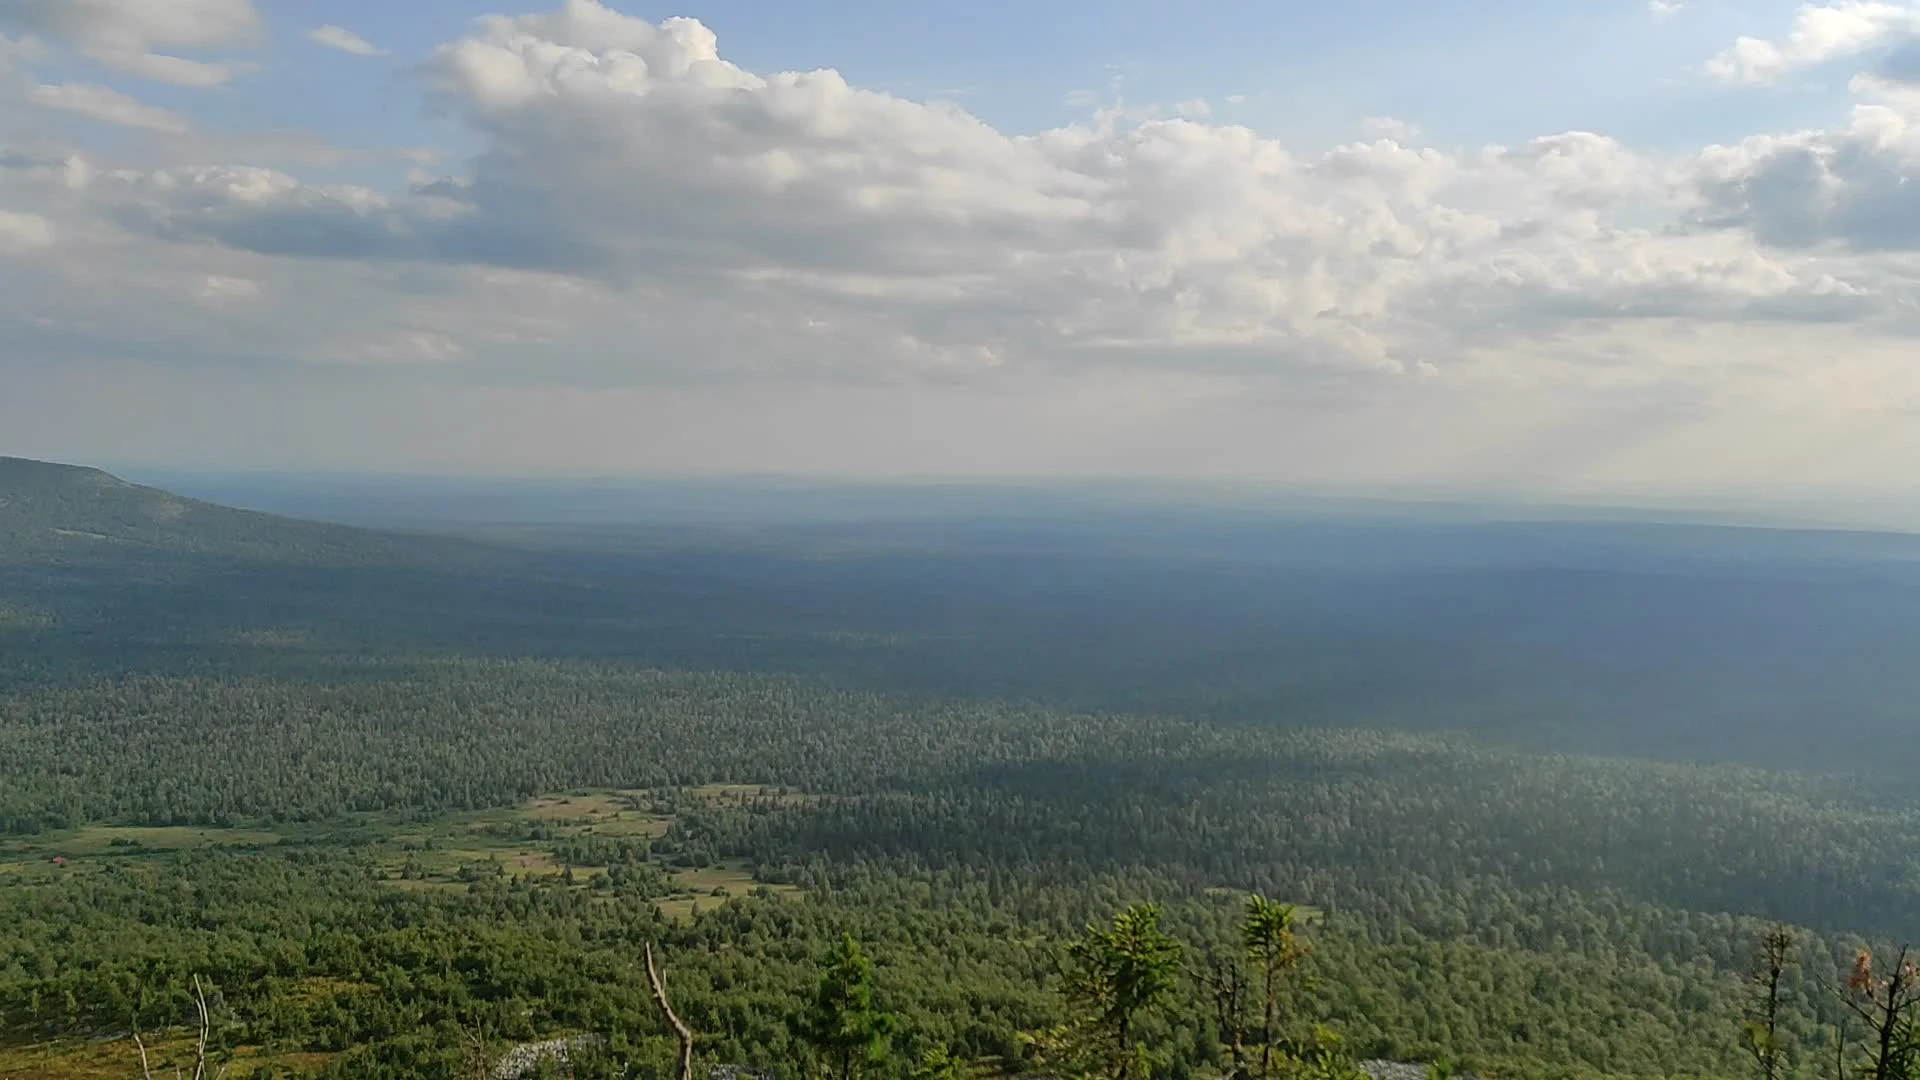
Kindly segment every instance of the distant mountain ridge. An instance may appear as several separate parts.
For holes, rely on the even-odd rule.
[[[173,556],[203,556],[258,561],[335,564],[385,563],[418,558],[437,550],[468,547],[457,542],[372,531],[230,508],[135,484],[96,468],[0,456],[0,563],[87,562]]]

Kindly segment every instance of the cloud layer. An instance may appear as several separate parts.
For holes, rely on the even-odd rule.
[[[223,50],[248,45],[259,39],[263,22],[250,0],[11,0],[0,11],[0,19],[27,33],[74,45],[86,56],[114,70],[143,78],[190,87],[212,87],[224,83],[243,67],[234,62],[197,60],[177,55],[179,51]]]
[[[1078,124],[1025,134],[1000,131],[963,109],[860,88],[833,70],[755,73],[730,62],[711,29],[687,18],[652,24],[586,0],[539,14],[484,19],[425,60],[426,96],[466,127],[482,149],[456,168],[384,186],[316,182],[242,159],[127,163],[74,149],[0,150],[0,271],[0,318],[49,350],[200,364],[306,364],[471,372],[473,380],[598,388],[794,380],[843,385],[1004,386],[1023,380],[1134,380],[1133,410],[1279,398],[1309,410],[1492,395],[1567,403],[1589,394],[1691,416],[1804,402],[1811,386],[1833,410],[1906,409],[1920,382],[1888,358],[1920,329],[1920,95],[1902,65],[1920,16],[1908,5],[1855,1],[1806,7],[1777,40],[1744,38],[1705,64],[1713,79],[1755,85],[1844,60],[1859,62],[1852,116],[1827,129],[1768,133],[1687,153],[1648,153],[1596,132],[1564,131],[1501,147],[1429,146],[1410,125],[1376,122],[1351,143],[1304,152],[1198,109],[1106,109]],[[151,5],[122,0],[27,0],[8,9],[14,29],[67,45],[118,72],[207,86],[231,77],[241,61],[186,59],[177,53],[242,48],[263,32],[247,0]],[[184,141],[192,122],[100,84],[34,83],[25,105]],[[1794,348],[1823,347],[1843,333],[1853,356],[1816,372]],[[362,56],[380,51],[348,31],[324,26],[311,39]]]
[[[191,123],[183,114],[143,103],[128,95],[104,86],[89,84],[66,83],[54,85],[43,84],[35,87],[27,96],[30,102],[41,107],[60,110],[103,123],[164,133],[181,134],[191,129]]]
[[[487,149],[460,175],[420,180],[403,192],[309,185],[270,169],[219,166],[103,174],[89,193],[123,225],[159,237],[273,256],[477,266],[565,275],[620,294],[729,296],[780,335],[824,335],[824,350],[937,367],[1102,362],[1259,371],[1300,367],[1428,373],[1509,336],[1597,318],[1850,319],[1874,314],[1874,293],[1842,267],[1800,253],[1824,241],[1896,244],[1894,234],[1861,235],[1861,222],[1882,218],[1873,177],[1898,175],[1905,157],[1876,166],[1872,154],[1904,154],[1904,116],[1880,106],[1845,132],[1803,134],[1707,153],[1697,162],[1655,161],[1600,135],[1572,132],[1514,146],[1450,152],[1381,138],[1302,157],[1244,127],[1106,114],[1087,125],[1010,137],[952,105],[923,104],[853,87],[832,70],[757,76],[724,60],[713,33],[690,19],[655,25],[579,0],[551,14],[489,20],[437,53],[432,65],[438,96],[485,137]],[[1860,170],[1823,187],[1813,158]],[[1700,229],[1658,228],[1697,203]]]

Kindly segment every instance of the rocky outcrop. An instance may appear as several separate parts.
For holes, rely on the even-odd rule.
[[[510,1049],[497,1064],[492,1074],[495,1080],[518,1080],[531,1075],[545,1062],[550,1060],[564,1067],[574,1053],[606,1046],[605,1038],[598,1035],[583,1035],[574,1037],[519,1044]]]

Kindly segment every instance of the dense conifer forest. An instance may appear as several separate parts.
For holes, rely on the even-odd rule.
[[[232,511],[77,470],[15,462],[0,470],[0,1077],[129,1076],[207,1061],[230,1076],[674,1076],[680,1044],[646,972],[651,950],[697,1066],[792,1077],[1349,1077],[1399,1061],[1441,1077],[1905,1077],[1920,1049],[1902,943],[1920,936],[1920,797],[1907,770],[1919,592],[1902,539],[1673,532],[1513,529],[1472,539],[1458,525],[1195,520],[1152,536],[1091,517],[1058,523],[815,521],[757,529],[367,531]],[[1445,558],[1497,534],[1513,548],[1498,561]]]

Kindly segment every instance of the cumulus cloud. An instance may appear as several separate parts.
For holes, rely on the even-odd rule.
[[[1806,67],[1850,58],[1860,67],[1848,85],[1858,100],[1847,123],[1836,127],[1752,136],[1733,144],[1706,147],[1691,164],[1691,182],[1701,199],[1690,220],[1705,227],[1741,230],[1768,248],[1794,251],[1866,254],[1920,250],[1920,94],[1920,5],[1864,0],[1802,7],[1789,34],[1779,43],[1745,37],[1709,64],[1711,72],[1731,82],[1765,83]]]
[[[467,128],[474,154],[388,184],[372,179],[407,162],[356,158],[355,185],[316,182],[341,161],[292,146],[272,154],[194,133],[120,160],[50,144],[0,152],[0,231],[24,258],[0,259],[0,319],[28,354],[128,357],[185,371],[317,370],[346,381],[358,367],[420,368],[391,378],[487,388],[503,402],[543,385],[563,418],[573,402],[644,384],[655,402],[752,387],[762,398],[903,393],[927,416],[948,393],[977,403],[953,427],[1018,408],[1039,434],[1005,453],[1120,455],[1144,427],[1165,423],[1165,453],[1230,430],[1275,453],[1308,454],[1313,439],[1260,441],[1272,430],[1340,432],[1342,454],[1441,467],[1449,440],[1486,439],[1473,453],[1493,463],[1527,435],[1606,400],[1666,418],[1824,403],[1837,411],[1879,408],[1888,390],[1920,395],[1920,371],[1900,360],[1920,331],[1920,231],[1906,180],[1918,170],[1912,86],[1894,78],[1897,50],[1873,57],[1851,120],[1832,129],[1765,135],[1696,153],[1651,154],[1597,132],[1565,131],[1497,146],[1445,148],[1395,120],[1361,121],[1357,140],[1310,153],[1198,109],[1105,108],[1057,129],[1013,134],[957,106],[862,89],[834,71],[754,72],[733,63],[707,26],[683,18],[653,25],[584,0],[542,14],[481,20],[426,64],[437,108]],[[1075,438],[1110,420],[1129,429],[1076,450]],[[1809,376],[1805,356],[1842,356]]]
[[[0,7],[0,25],[73,45],[89,59],[129,75],[191,87],[219,86],[247,66],[240,62],[196,60],[176,55],[177,50],[199,51],[228,49],[252,45],[259,37],[263,24],[251,0],[13,0]]]
[[[758,321],[783,354],[808,341],[816,358],[851,353],[922,370],[983,370],[1009,364],[1126,364],[1223,371],[1433,372],[1522,326],[1560,325],[1595,318],[1825,318],[1872,309],[1874,300],[1837,269],[1741,244],[1726,232],[1664,233],[1646,219],[1677,216],[1693,192],[1660,162],[1599,134],[1575,132],[1460,153],[1407,144],[1413,131],[1374,125],[1375,137],[1304,157],[1244,127],[1110,110],[1091,122],[1028,135],[1004,134],[953,104],[918,102],[855,87],[833,70],[756,75],[725,59],[712,31],[692,19],[647,23],[587,0],[540,15],[490,18],[436,53],[431,68],[441,102],[479,134],[485,147],[462,173],[391,190],[311,184],[264,168],[204,167],[104,172],[91,195],[125,226],[159,237],[272,256],[471,266],[570,276],[685,311],[689,296],[724,297]]]
[[[1861,252],[1920,250],[1920,130],[1920,110],[1871,101],[1857,106],[1850,123],[1842,128],[1753,137],[1734,145],[1709,147],[1698,159],[1695,178],[1705,202],[1699,218],[1704,225],[1745,229],[1763,244],[1790,249],[1838,248]],[[1872,83],[1855,82],[1857,87],[1871,91]]]
[[[29,100],[37,105],[78,115],[103,123],[164,133],[181,134],[191,129],[191,123],[183,114],[143,103],[129,96],[99,84],[40,84],[29,93]]]
[[[1707,62],[1707,73],[1725,82],[1753,85],[1770,83],[1796,71],[1858,55],[1872,49],[1909,41],[1920,34],[1920,6],[1883,0],[1841,0],[1837,3],[1802,5],[1793,26],[1784,39],[1777,41],[1745,36]]]
[[[334,25],[325,25],[310,30],[305,34],[309,41],[321,46],[364,57],[384,56],[386,51],[347,29]]]

